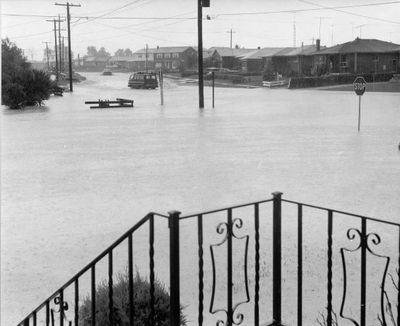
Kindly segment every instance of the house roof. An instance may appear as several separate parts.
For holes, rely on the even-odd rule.
[[[257,50],[258,49],[247,49],[239,48],[219,47],[212,47],[208,50],[216,50],[221,57],[241,57],[251,52],[253,52]]]
[[[105,57],[89,56],[84,56],[83,59],[84,61],[89,62],[106,62],[111,58],[109,57]]]
[[[151,48],[147,49],[147,53],[180,53],[186,51],[186,50],[192,48],[193,50],[193,47],[189,46],[179,46],[175,47],[163,47]],[[135,52],[135,53],[139,54],[143,54],[146,53],[146,49],[141,49]]]
[[[304,45],[300,47],[288,47],[283,49],[274,55],[277,56],[293,56],[308,55],[312,54],[317,51],[316,45],[314,44],[312,45]],[[326,47],[322,47],[320,48],[324,48]]]
[[[330,47],[313,54],[328,54],[351,53],[375,53],[396,52],[400,50],[400,45],[389,42],[373,39],[363,39],[357,38],[353,41],[347,42]]]
[[[260,59],[264,57],[267,57],[272,56],[278,52],[284,49],[285,48],[279,47],[280,48],[274,47],[267,47],[265,48],[264,48],[250,52],[243,56],[242,59]]]

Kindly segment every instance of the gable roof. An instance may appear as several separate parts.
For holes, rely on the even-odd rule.
[[[257,51],[257,49],[247,49],[239,48],[221,47],[212,47],[208,50],[216,50],[221,57],[241,57],[251,52]]]
[[[279,47],[267,47],[249,53],[242,57],[242,59],[261,59],[264,57],[269,57],[274,55],[280,51],[284,49],[285,48]]]
[[[181,53],[189,49],[194,49],[193,47],[189,46],[179,46],[175,47],[163,47],[151,48],[147,49],[147,53]],[[146,49],[141,49],[133,53],[141,54],[145,54],[146,53]]]
[[[322,50],[313,54],[328,54],[351,53],[375,53],[396,52],[400,50],[400,45],[389,42],[379,40],[375,39],[363,39],[357,38],[353,41],[352,41],[336,45]]]
[[[289,47],[285,48],[281,51],[275,54],[277,56],[295,56],[308,55],[312,54],[317,51],[317,48],[315,44],[311,44],[313,45],[304,45],[300,47]],[[322,52],[320,50],[318,53]],[[324,48],[326,47],[322,47],[320,48]]]

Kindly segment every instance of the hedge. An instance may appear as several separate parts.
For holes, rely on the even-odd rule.
[[[348,84],[352,84],[357,76],[362,76],[368,82],[382,82],[389,81],[393,77],[393,73],[383,73],[373,74],[369,73],[359,74],[349,74],[333,74],[324,76],[312,77],[296,77],[290,78],[288,88],[293,89],[300,88],[317,87],[333,85]]]

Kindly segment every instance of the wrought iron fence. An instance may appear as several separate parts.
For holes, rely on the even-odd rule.
[[[313,205],[282,199],[282,193],[274,192],[271,199],[184,216],[179,211],[172,211],[167,214],[149,213],[28,315],[19,325],[85,325],[80,317],[81,302],[81,279],[87,272],[90,276],[90,316],[86,324],[98,325],[96,302],[96,268],[102,259],[107,259],[108,283],[108,325],[135,325],[133,238],[138,230],[142,230],[148,225],[149,298],[147,324],[156,326],[155,317],[156,296],[155,291],[155,219],[168,219],[169,317],[169,326],[179,326],[181,322],[183,270],[181,262],[192,259],[197,263],[192,265],[189,282],[196,283],[197,297],[190,295],[190,302],[182,303],[187,307],[195,307],[196,314],[188,321],[199,326],[212,322],[218,326],[247,324],[262,325],[278,325],[296,324],[300,326],[312,320],[317,324],[329,326],[350,323],[359,326],[377,323],[383,326],[400,326],[400,224]],[[119,308],[114,301],[114,271],[113,252],[122,245],[127,245],[127,266],[128,276],[129,320],[124,323],[115,319],[114,311]],[[304,270],[305,254],[321,250],[326,256],[313,263],[319,271],[319,282],[325,289],[324,311],[319,313],[320,319],[310,315],[310,300],[315,294],[308,295],[305,280],[309,276]],[[323,247],[308,246],[305,241],[305,232],[304,219],[313,215],[319,211],[318,224],[317,236],[324,242]],[[181,248],[181,240],[187,238],[196,243],[197,258]],[[359,284],[358,298],[350,297],[350,266]],[[378,279],[378,298],[369,299],[368,292],[374,277]],[[270,237],[271,259],[265,257],[261,242]],[[246,228],[244,219],[234,215],[240,209],[246,209],[248,234],[238,235]],[[237,299],[237,282],[233,280],[238,272],[242,278],[242,299]],[[293,232],[286,236],[282,222],[288,214],[293,217],[288,224]],[[193,222],[196,233],[181,229],[182,224],[188,221]],[[68,288],[73,294],[73,309],[65,298],[65,292]],[[213,233],[222,238],[216,244],[214,239],[205,241],[205,237]],[[233,246],[242,243],[241,263],[234,257],[240,253]],[[271,287],[261,284],[261,279],[269,276],[271,270]],[[217,288],[221,286],[221,277],[225,299],[218,298]],[[217,253],[223,251],[223,273],[217,264],[222,264]],[[284,282],[294,284],[289,290],[281,291]],[[269,308],[259,300],[267,293]],[[377,253],[376,249],[382,242],[386,241],[383,252]],[[296,304],[285,312],[285,303],[290,301]],[[281,244],[291,241],[296,243],[292,249]],[[291,251],[288,259],[282,258],[285,250]],[[373,259],[378,259],[382,262],[372,266]],[[356,243],[353,249],[348,248],[351,243]],[[353,264],[360,271],[355,274]],[[268,227],[260,226],[267,220]],[[217,221],[215,215],[224,218]],[[214,225],[206,228],[207,223]],[[379,274],[377,268],[383,269]],[[286,324],[285,319],[292,320]],[[293,248],[297,251],[293,256]],[[311,223],[317,223],[315,218]],[[290,309],[291,316],[287,316]]]

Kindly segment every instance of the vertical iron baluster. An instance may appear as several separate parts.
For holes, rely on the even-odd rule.
[[[399,231],[398,242],[399,240],[398,246],[399,244],[398,251],[398,266],[397,275],[398,279],[397,288],[397,325],[400,325],[400,228],[399,226]]]
[[[95,317],[96,311],[96,293],[95,274],[95,265],[93,265],[91,269],[91,322],[91,326],[95,326],[96,324],[96,315]]]
[[[134,304],[133,283],[133,259],[132,238],[132,233],[130,233],[128,239],[128,263],[129,283],[129,326],[133,326],[134,322]]]
[[[23,321],[23,326],[29,326],[30,322],[29,317],[27,318]]]
[[[273,325],[282,325],[281,310],[281,200],[282,192],[272,192],[273,198]]]
[[[180,247],[179,238],[179,218],[180,212],[176,211],[170,211],[169,214],[169,225],[170,233],[169,231],[170,253],[170,317],[170,326],[180,326],[180,268],[179,245]]]
[[[259,205],[257,202],[254,207],[254,213],[255,221],[254,219],[255,229],[255,295],[254,318],[254,322],[255,326],[259,326],[259,279],[260,279],[259,275],[260,263],[259,264],[260,256],[259,251],[260,247],[259,242]]]
[[[154,324],[155,310],[155,289],[154,282],[155,278],[154,273],[154,216],[155,215],[151,214],[149,220],[149,253],[150,275],[150,317],[149,315],[150,324]]]
[[[232,325],[233,313],[233,308],[232,289],[233,285],[232,276],[232,224],[232,209],[228,209],[227,222],[227,326],[231,326]]]
[[[108,256],[108,279],[109,308],[109,319],[110,325],[114,325],[113,317],[114,313],[113,294],[113,252],[114,251],[110,250]]]
[[[64,324],[64,292],[62,288],[60,291],[60,305],[59,309],[60,313],[60,326],[63,326]]]
[[[200,213],[200,215],[198,215],[198,256],[199,262],[198,260],[199,272],[199,296],[198,317],[198,325],[201,326],[203,325],[203,318],[204,302],[203,304],[204,299],[204,295],[203,291],[204,287],[204,281],[203,283],[204,273],[203,268],[204,264],[203,255],[203,217]]]
[[[50,324],[50,305],[48,299],[46,302],[46,318],[45,322],[46,326],[49,326]]]
[[[302,326],[302,309],[303,279],[303,214],[302,205],[298,203],[298,245],[297,243],[298,249],[298,258],[297,281],[297,325]]]
[[[360,314],[361,312],[360,321],[360,326],[365,326],[366,324],[366,261],[367,239],[367,222],[365,218],[362,218],[361,233],[361,301]]]
[[[74,314],[75,326],[78,326],[79,322],[79,283],[78,278],[76,278],[74,283],[75,287],[75,305]]]
[[[332,326],[332,245],[333,241],[332,237],[333,231],[333,212],[330,210],[328,210],[328,238],[327,242],[328,248],[328,257],[327,266],[328,270],[327,277],[327,326]]]
[[[32,316],[33,318],[33,326],[37,326],[37,313],[38,312],[34,311]]]

